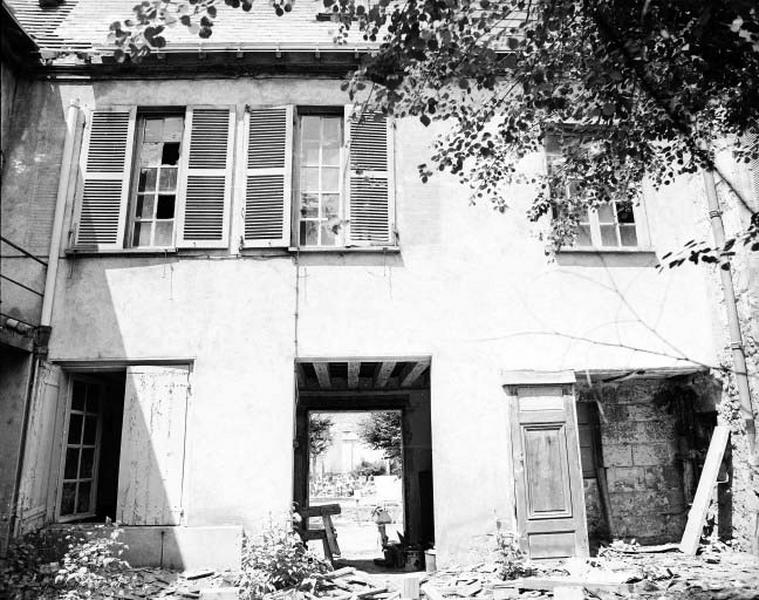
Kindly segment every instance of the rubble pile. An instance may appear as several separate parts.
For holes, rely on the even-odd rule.
[[[270,593],[264,596],[264,600],[315,600],[316,598],[328,600],[398,600],[401,592],[385,587],[381,587],[372,582],[366,573],[361,572],[352,567],[344,567],[323,575],[316,575],[306,580],[296,588],[291,588]]]
[[[178,573],[157,568],[150,568],[144,567],[130,569],[127,580],[121,592],[116,598],[126,600],[161,599],[169,600],[180,599],[200,599],[203,590],[224,589],[234,586],[236,574],[230,571],[218,573],[212,570]]]

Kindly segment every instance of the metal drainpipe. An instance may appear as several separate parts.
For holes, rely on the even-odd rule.
[[[49,329],[51,324],[53,301],[61,244],[63,223],[70,179],[74,145],[79,114],[79,102],[72,102],[67,110],[66,129],[53,224],[53,228],[50,243],[40,322],[40,327]],[[11,519],[8,530],[9,539],[15,536],[19,510],[20,491],[23,473],[29,415],[40,364],[45,357],[41,357],[37,347],[35,347],[26,392],[22,416],[22,422],[11,507]],[[49,337],[45,336],[45,347]]]
[[[755,414],[749,385],[749,381],[738,311],[729,257],[725,257],[721,259],[720,275],[725,302],[735,378],[745,426],[749,449],[750,481],[756,482],[756,475],[758,463]],[[725,243],[725,234],[721,208],[712,171],[705,169],[703,173],[711,226],[716,247],[722,247]],[[752,548],[753,554],[759,554],[759,515],[754,515],[757,521],[754,525]]]

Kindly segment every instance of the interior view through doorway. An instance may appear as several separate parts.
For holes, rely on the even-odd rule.
[[[366,570],[422,570],[424,551],[434,546],[431,437],[429,395],[429,359],[350,360],[312,360],[295,363],[298,384],[294,476],[294,500],[303,517],[301,533],[315,551],[332,559],[336,565],[350,565]]]

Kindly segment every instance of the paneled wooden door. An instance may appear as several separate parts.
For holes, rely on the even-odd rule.
[[[516,386],[509,389],[511,405],[510,409],[518,533],[523,550],[533,559],[561,558],[588,555],[588,541],[574,397],[571,386]]]

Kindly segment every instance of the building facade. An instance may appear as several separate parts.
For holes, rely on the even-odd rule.
[[[130,11],[129,3],[80,1],[44,10],[35,2],[14,2],[38,38],[45,64],[14,103],[3,175],[3,237],[20,240],[56,267],[54,282],[44,290],[51,304],[51,336],[28,393],[6,387],[26,408],[26,432],[13,531],[112,518],[124,524],[133,562],[185,567],[235,564],[242,535],[308,501],[307,418],[309,411],[395,409],[403,411],[405,512],[408,539],[437,549],[441,562],[480,555],[491,547],[496,530],[513,532],[536,558],[586,553],[601,538],[620,537],[657,542],[679,540],[723,392],[713,372],[722,345],[710,274],[698,266],[659,271],[657,255],[682,246],[702,224],[701,178],[685,178],[657,193],[647,188],[642,204],[590,213],[582,243],[550,259],[524,213],[532,192],[527,186],[504,190],[511,208],[504,214],[469,202],[469,189],[445,174],[422,184],[417,173],[442,125],[426,128],[412,119],[391,120],[353,107],[340,83],[366,47],[332,45],[332,24],[317,19],[317,3],[301,2],[284,18],[272,16],[268,4],[222,16],[210,42],[185,37],[137,65],[120,65],[97,53],[111,21]],[[3,285],[3,314],[22,317],[29,299],[7,294]],[[30,258],[3,252],[3,271],[28,269]],[[540,173],[546,169],[545,152],[524,159],[524,171]],[[59,16],[57,25],[42,32],[38,22],[43,10]],[[4,378],[19,375],[9,362]],[[731,500],[720,496],[727,516]],[[49,257],[50,240],[60,240]]]

